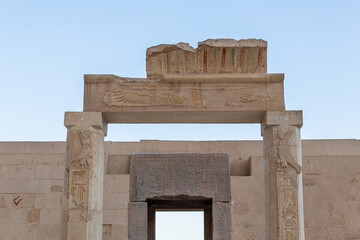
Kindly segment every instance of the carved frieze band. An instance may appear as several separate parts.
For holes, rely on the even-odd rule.
[[[215,84],[207,86],[203,85],[200,83],[195,83],[192,85],[182,86],[174,84],[163,84],[158,81],[148,81],[147,80],[134,82],[118,81],[118,86],[106,92],[101,99],[108,107],[159,106],[190,107],[199,107],[204,108],[211,107],[223,107],[231,109],[231,108],[244,106],[254,102],[261,102],[264,104],[271,101],[271,95],[266,89],[265,84],[262,88],[255,84],[249,84],[238,87]]]

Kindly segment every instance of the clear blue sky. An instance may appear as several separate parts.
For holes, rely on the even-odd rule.
[[[83,73],[110,74],[132,77],[145,77],[145,53],[147,47],[163,43],[189,42],[193,46],[208,38],[261,38],[268,41],[268,72],[273,73],[285,72],[285,101],[288,110],[304,110],[303,138],[360,138],[360,79],[358,74],[360,66],[360,1],[186,1],[21,1],[0,1],[0,109],[1,141],[30,141],[65,140],[66,130],[63,126],[63,115],[65,111],[81,111],[83,95]],[[256,125],[249,126],[229,125],[161,125],[121,126],[111,126],[107,140],[176,139],[212,140],[217,139],[260,139],[260,127]]]

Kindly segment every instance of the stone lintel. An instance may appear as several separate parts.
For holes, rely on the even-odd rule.
[[[161,76],[159,80],[117,77],[113,75],[85,75],[84,112],[103,112],[107,123],[130,123],[134,122],[155,123],[236,123],[260,123],[266,111],[285,111],[283,92],[283,74],[176,74]]]
[[[107,124],[101,112],[65,112],[65,118],[64,123],[65,127],[69,130],[89,130],[89,126],[99,130],[102,130],[106,136],[107,130]]]
[[[262,121],[261,132],[263,136],[263,134],[264,130],[269,127],[278,126],[295,126],[299,128],[301,128],[303,124],[303,120],[302,111],[267,111],[264,116],[263,120]]]
[[[134,202],[142,202],[150,199],[159,200],[163,200],[198,199],[212,199],[213,201],[226,202],[230,202],[230,172],[229,159],[227,154],[193,154],[177,153],[173,154],[151,153],[136,153],[131,156],[130,169],[130,200]]]

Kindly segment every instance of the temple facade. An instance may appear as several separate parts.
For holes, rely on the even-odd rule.
[[[128,78],[112,75],[84,75],[84,111],[65,113],[64,124],[67,130],[67,142],[0,142],[0,240],[23,239],[100,240],[156,240],[155,211],[200,209],[204,211],[204,240],[341,240],[360,239],[360,140],[301,140],[302,110],[286,110],[284,100],[284,73],[267,73],[267,42],[259,39],[236,40],[230,39],[210,39],[199,43],[196,49],[186,43],[164,44],[149,48],[146,53],[147,78]],[[108,125],[117,123],[258,123],[263,141],[166,141],[110,142],[104,141]]]

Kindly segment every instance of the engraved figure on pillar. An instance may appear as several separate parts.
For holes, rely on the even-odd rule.
[[[301,186],[302,182],[301,173],[301,148],[300,129],[302,125],[302,113],[293,111],[285,111],[281,112],[267,112],[262,124],[262,132],[264,139],[264,151],[266,170],[265,176],[266,182],[266,221],[271,227],[267,229],[267,240],[304,240],[303,225],[302,190]]]
[[[65,125],[68,129],[67,140],[67,157],[66,166],[68,195],[67,210],[67,240],[90,240],[101,239],[102,229],[102,214],[103,198],[102,193],[103,177],[104,155],[104,136],[106,129],[106,123],[104,123],[101,113],[80,113],[66,113],[65,118]]]

